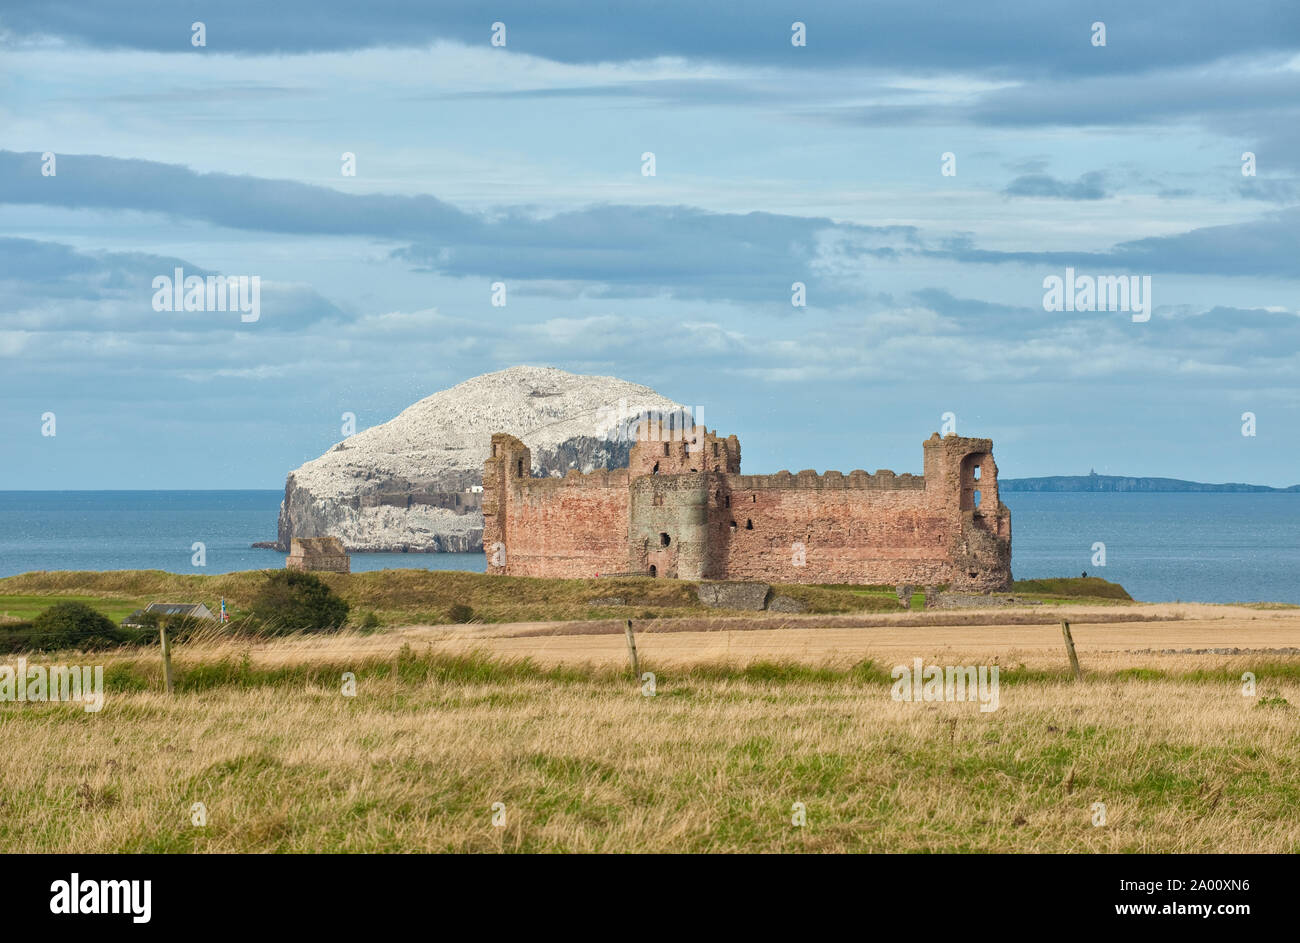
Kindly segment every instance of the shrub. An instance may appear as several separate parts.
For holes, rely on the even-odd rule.
[[[327,631],[340,629],[346,621],[350,606],[318,577],[308,572],[288,568],[271,571],[254,599],[251,609],[251,618],[261,625],[264,631],[286,633],[296,631]]]
[[[361,620],[359,624],[359,628],[367,631],[376,629],[380,627],[382,623],[376,613],[372,611],[368,611]]]
[[[473,610],[470,606],[460,603],[456,603],[451,606],[449,610],[449,621],[456,623],[466,623],[472,620],[474,616]]]
[[[130,636],[105,615],[82,602],[58,602],[42,612],[33,620],[29,637],[32,648],[44,649],[75,648],[94,649],[116,646],[128,640]]]
[[[13,621],[0,625],[0,652],[12,653],[25,651],[31,648],[32,644],[31,633],[33,628],[31,621]]]

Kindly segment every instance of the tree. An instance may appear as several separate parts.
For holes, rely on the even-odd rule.
[[[253,620],[272,632],[315,631],[337,630],[343,626],[348,616],[349,605],[318,577],[308,572],[287,568],[270,572],[253,602],[250,613]]]
[[[105,615],[83,603],[70,601],[57,603],[41,612],[32,622],[31,640],[33,647],[41,649],[78,648],[91,649],[111,647],[120,644],[128,639],[128,635]]]

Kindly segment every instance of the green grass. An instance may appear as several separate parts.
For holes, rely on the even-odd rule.
[[[379,625],[453,623],[467,620],[486,623],[671,617],[730,614],[700,605],[692,582],[641,577],[554,579],[496,576],[469,572],[403,569],[347,574],[319,574],[351,607],[350,623],[361,628],[372,613]],[[0,579],[0,612],[11,615],[0,622],[28,621],[57,600],[75,600],[87,603],[118,623],[130,612],[151,602],[200,602],[216,613],[224,596],[233,618],[244,614],[269,571],[248,571],[216,575],[178,574],[149,570],[96,572],[36,572]],[[844,584],[773,584],[773,594],[790,597],[803,604],[808,614],[892,613],[902,610],[893,587]],[[1097,578],[1018,581],[1013,589],[1016,596],[1047,603],[1121,603],[1132,599],[1120,585]],[[906,607],[916,612],[923,604],[923,594],[915,593]],[[592,605],[593,600],[621,598],[623,605]]]
[[[7,618],[29,621],[55,602],[70,601],[84,602],[102,612],[114,621],[119,622],[133,611],[155,600],[143,599],[104,598],[96,596],[74,595],[64,595],[60,594],[56,600],[47,595],[0,595],[0,624]]]
[[[1012,592],[1017,595],[1047,597],[1076,600],[1082,598],[1093,600],[1110,600],[1133,601],[1127,591],[1119,584],[1096,577],[1082,577],[1028,580],[1019,580],[1014,582]]]
[[[638,618],[719,613],[700,604],[692,582],[634,577],[575,579],[549,579],[497,576],[468,572],[403,569],[347,574],[319,574],[351,606],[355,622],[373,611],[383,624],[456,622],[467,606],[476,622],[497,622]],[[36,572],[0,579],[0,601],[10,600],[14,616],[28,619],[57,599],[77,599],[89,603],[117,620],[150,601],[202,602],[215,612],[223,596],[235,616],[250,604],[264,578],[264,570],[212,575],[175,574],[156,571]],[[900,608],[891,588],[774,584],[773,593],[795,598],[816,614],[893,611]],[[623,598],[624,605],[592,606],[592,599]]]
[[[179,656],[174,666],[174,684],[179,693],[214,692],[228,688],[335,687],[342,671],[354,672],[357,682],[388,681],[415,688],[431,685],[508,685],[532,681],[555,685],[625,683],[629,677],[626,667],[597,666],[587,663],[541,666],[529,658],[498,658],[484,652],[453,653],[413,650],[408,643],[394,656],[269,666],[252,664],[247,658],[223,657],[188,663]],[[673,679],[675,684],[709,686],[725,683],[758,683],[775,686],[817,684],[891,688],[894,682],[890,666],[867,659],[845,667],[820,666],[791,661],[760,660],[747,663],[704,662],[664,670],[644,659],[639,668]],[[1087,685],[1135,681],[1210,684],[1230,689],[1240,685],[1240,671],[1230,668],[1169,671],[1146,668],[1125,668],[1108,671],[1089,671],[1085,676]],[[104,684],[106,693],[137,693],[163,690],[161,659],[152,654],[117,657],[105,666]],[[1004,687],[1076,685],[1069,667],[1049,669],[1001,666],[998,683]],[[1300,682],[1300,662],[1278,658],[1254,663],[1253,672],[1271,682]],[[1287,706],[1285,699],[1261,696],[1260,705]]]

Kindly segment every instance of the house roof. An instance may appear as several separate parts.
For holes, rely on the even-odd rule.
[[[135,610],[122,620],[122,625],[142,625],[141,620],[148,614],[159,616],[182,616],[207,619],[216,618],[204,604],[151,603],[144,608]]]
[[[197,615],[201,612],[208,612],[207,607],[201,604],[150,603],[144,611],[165,615]]]

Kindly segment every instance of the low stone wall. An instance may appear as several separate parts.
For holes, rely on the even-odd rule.
[[[748,582],[702,582],[697,587],[697,595],[703,605],[713,608],[759,611],[765,608],[771,588],[769,584]]]

